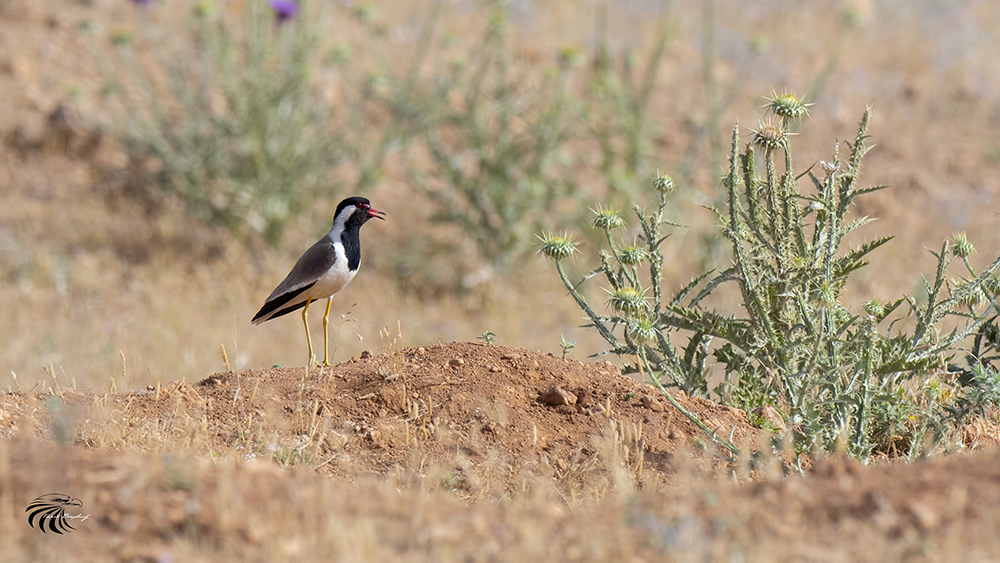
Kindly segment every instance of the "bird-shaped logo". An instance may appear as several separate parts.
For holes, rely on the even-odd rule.
[[[60,493],[48,493],[40,496],[33,500],[26,509],[29,525],[34,528],[35,519],[38,518],[39,528],[43,533],[50,531],[60,535],[76,529],[69,522],[65,514],[66,508],[70,506],[81,507],[82,503],[79,499]]]
[[[341,201],[336,210],[331,230],[300,257],[286,277],[272,292],[251,322],[255,325],[303,308],[302,317],[308,345],[308,366],[315,361],[307,317],[308,306],[314,301],[327,297],[328,301],[323,319],[324,339],[324,355],[323,366],[329,366],[329,349],[328,326],[333,296],[344,288],[355,276],[360,266],[361,254],[359,231],[362,225],[372,218],[384,219],[385,213],[372,208],[369,200],[362,197],[351,197]]]

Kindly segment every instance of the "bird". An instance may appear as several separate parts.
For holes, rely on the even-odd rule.
[[[322,366],[330,366],[328,330],[329,316],[334,295],[344,289],[356,275],[361,263],[360,228],[372,218],[385,220],[386,214],[373,208],[367,198],[355,196],[344,199],[338,204],[330,231],[306,251],[298,260],[284,279],[270,294],[251,322],[253,326],[287,314],[302,308],[302,318],[308,345],[308,366],[315,361],[307,317],[309,304],[327,297],[328,301],[323,319],[324,339],[324,360]]]

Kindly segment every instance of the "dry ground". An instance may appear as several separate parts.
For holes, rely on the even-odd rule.
[[[365,231],[366,267],[337,305],[351,314],[336,330],[337,359],[355,358],[323,371],[260,366],[302,364],[301,328],[292,319],[251,328],[247,321],[299,251],[326,229],[335,195],[292,229],[283,249],[248,248],[216,229],[193,223],[175,208],[149,215],[107,186],[125,160],[112,143],[87,144],[107,117],[80,23],[97,20],[111,29],[128,29],[132,6],[115,0],[0,0],[0,311],[0,364],[5,392],[0,400],[0,559],[7,561],[84,560],[193,561],[221,560],[468,561],[506,560],[991,561],[1000,553],[1000,464],[993,425],[968,429],[962,454],[905,465],[891,460],[865,469],[846,461],[774,460],[726,464],[712,445],[648,386],[621,376],[613,365],[556,359],[560,333],[580,343],[570,357],[582,358],[601,347],[550,270],[535,261],[508,275],[501,272],[465,294],[415,293],[393,275],[391,250],[404,254],[429,213],[391,176],[370,195],[392,220]],[[880,217],[867,236],[898,235],[850,290],[863,298],[911,293],[934,260],[923,250],[964,229],[979,249],[976,264],[992,259],[1000,245],[996,219],[1000,178],[1000,76],[996,72],[998,3],[864,2],[802,4],[788,1],[718,11],[718,77],[723,88],[741,92],[722,118],[722,133],[737,119],[750,126],[761,95],[773,88],[804,92],[832,52],[840,53],[834,74],[795,141],[800,166],[831,156],[833,141],[850,137],[866,103],[874,105],[874,149],[867,162],[865,184],[892,186],[861,203],[858,214]],[[678,165],[690,142],[688,124],[705,119],[698,2],[675,2],[676,32],[651,112],[664,171]],[[517,43],[521,55],[543,61],[563,45],[589,46],[593,12],[569,2],[514,14],[527,39]],[[34,497],[60,491],[81,499],[77,531],[60,537],[28,528],[23,510]],[[746,413],[681,396],[682,403],[748,452],[766,441],[768,432],[748,425]],[[640,2],[608,13],[615,55],[649,46],[650,17]],[[706,233],[692,228],[670,238],[667,284],[683,285],[705,258],[689,251]],[[716,172],[704,169],[697,185],[679,195],[677,218],[695,227],[712,222],[695,204],[709,202]],[[413,30],[411,9],[386,3],[382,11],[403,50]],[[466,44],[481,17],[461,5],[447,26]],[[853,3],[864,23],[840,42],[840,9]],[[556,386],[574,395],[574,405],[546,405],[538,396]],[[464,343],[488,329],[516,348]],[[224,371],[218,344],[224,343],[236,371]],[[767,46],[765,58],[749,57],[747,42]],[[62,105],[81,120],[67,127],[57,110]],[[780,478],[799,461],[807,475]]]
[[[253,560],[481,561],[542,559],[596,561],[703,560],[912,561],[935,560],[990,561],[1000,547],[1000,457],[993,448],[951,458],[866,467],[845,459],[824,460],[803,476],[781,477],[795,460],[763,459],[727,464],[705,436],[646,385],[621,375],[610,363],[582,363],[524,350],[477,343],[455,343],[373,354],[308,374],[293,368],[220,373],[196,383],[181,382],[124,393],[95,394],[63,388],[42,394],[0,394],[0,522],[5,560],[106,559],[162,561]],[[64,536],[29,529],[23,510],[33,498],[48,492],[65,492],[83,502],[66,513],[89,516]],[[750,426],[744,412],[680,395],[681,404],[747,450],[767,439],[767,432]],[[546,392],[557,387],[572,394],[573,404],[550,405]]]

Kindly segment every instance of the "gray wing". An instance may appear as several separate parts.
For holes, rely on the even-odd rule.
[[[324,237],[308,249],[299,259],[286,277],[273,291],[267,299],[269,302],[289,293],[297,294],[314,283],[333,266],[336,260],[336,255],[333,243],[329,238]]]

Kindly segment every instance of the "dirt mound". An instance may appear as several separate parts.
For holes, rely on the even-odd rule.
[[[304,463],[325,474],[351,479],[366,475],[415,470],[422,474],[432,467],[451,488],[478,490],[488,481],[496,494],[516,485],[526,473],[558,479],[579,471],[594,457],[614,448],[625,464],[657,481],[666,479],[675,451],[710,449],[710,439],[665,401],[653,387],[623,375],[609,362],[584,363],[520,349],[476,343],[451,343],[363,356],[328,368],[277,368],[217,374],[195,384],[180,382],[162,388],[109,396],[107,403],[128,423],[128,432],[109,443],[79,433],[90,446],[125,448],[125,442],[154,444],[178,440],[214,452],[235,452],[246,457],[273,457],[288,464]],[[739,443],[752,444],[760,435],[742,411],[681,395],[679,399],[711,428]],[[716,463],[706,454],[703,465]]]
[[[623,375],[609,362],[587,363],[520,349],[476,343],[453,343],[370,354],[328,368],[276,368],[215,374],[195,384],[183,381],[137,391],[99,395],[62,389],[49,394],[6,394],[0,402],[0,427],[10,437],[26,419],[39,435],[92,448],[149,452],[181,451],[203,455],[275,460],[282,466],[304,465],[324,474],[350,480],[389,475],[436,476],[444,487],[480,496],[494,496],[528,487],[528,481],[540,478],[580,487],[608,487],[611,468],[625,467],[643,484],[666,484],[674,472],[677,452],[692,452],[702,469],[732,469],[717,457],[711,439],[665,401],[654,387]],[[751,426],[744,412],[680,394],[677,400],[719,434],[751,450],[766,433]]]

